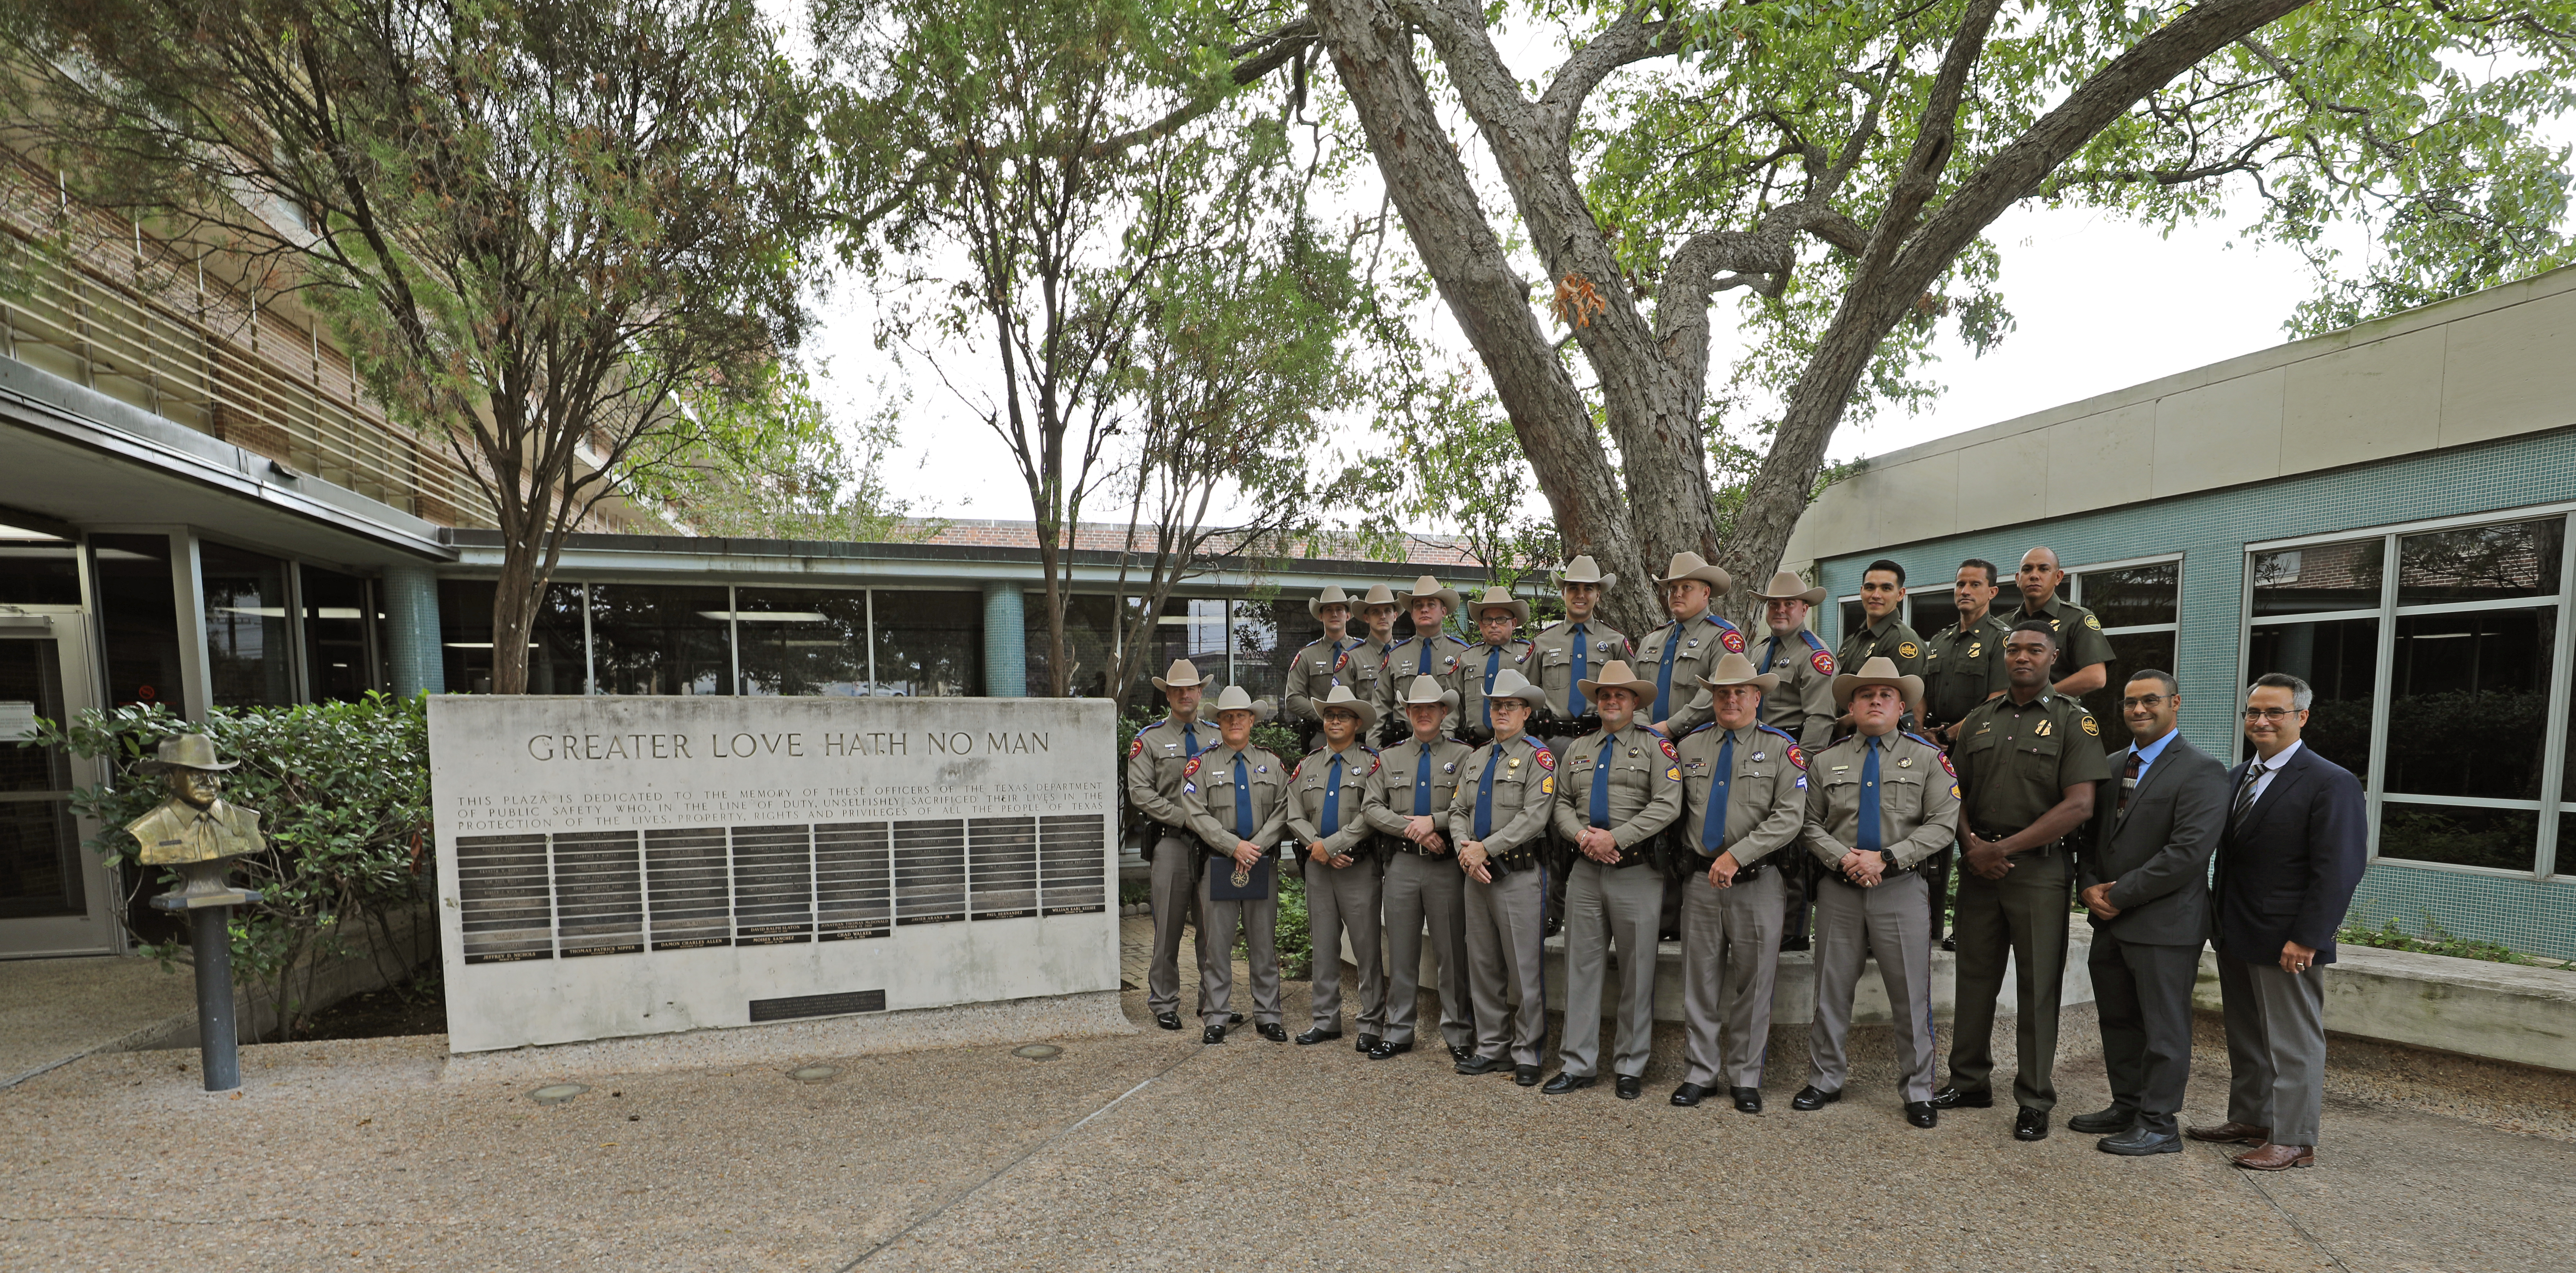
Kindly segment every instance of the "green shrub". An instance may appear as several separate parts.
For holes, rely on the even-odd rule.
[[[370,950],[393,949],[388,915],[431,896],[434,879],[424,701],[370,694],[362,701],[277,708],[215,709],[204,722],[189,722],[160,704],[87,711],[64,726],[46,720],[27,745],[68,747],[74,754],[112,761],[107,783],[74,792],[73,807],[103,828],[87,847],[120,866],[135,896],[175,886],[178,872],[140,864],[141,845],[123,827],[160,803],[167,794],[158,776],[133,770],[167,737],[192,732],[206,734],[222,757],[240,764],[224,774],[223,799],[259,812],[268,851],[233,860],[232,882],[262,892],[261,902],[235,910],[230,928],[234,978],[276,1005],[281,1038],[289,1038],[308,1008],[295,983],[308,984],[315,961],[348,953],[348,936],[372,926],[381,939]],[[167,965],[189,950],[183,938],[141,947]],[[395,982],[406,969],[382,969]]]

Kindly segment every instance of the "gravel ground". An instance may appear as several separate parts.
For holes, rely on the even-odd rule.
[[[440,1081],[443,1036],[248,1047],[238,1099],[197,1093],[193,1052],[92,1055],[0,1094],[0,1269],[738,1269],[1407,1267],[1435,1268],[2118,1269],[2563,1270],[2576,1243],[2576,1080],[2450,1058],[2339,1044],[2320,1170],[2250,1178],[2209,1148],[2136,1162],[2099,1154],[2061,1120],[2105,1101],[2089,1010],[2069,1009],[2057,1133],[2035,1146],[2010,1140],[2011,1110],[1953,1112],[1932,1132],[1902,1124],[1885,1030],[1862,1034],[1846,1101],[1810,1115],[1787,1109],[1803,1071],[1802,1030],[1775,1031],[1767,1114],[1666,1105],[1678,1039],[1665,1032],[1643,1102],[1618,1102],[1607,1086],[1552,1099],[1499,1078],[1458,1078],[1436,1050],[1370,1064],[1342,1045],[1276,1046],[1245,1033],[1217,1048],[1153,1028],[1130,991],[1138,1036],[1068,1040],[1057,1059],[1031,1062],[994,1047],[845,1059],[831,1082],[802,1086],[767,1068],[570,1077],[594,1088],[566,1105],[536,1106],[523,1083]],[[2224,1051],[2205,1029],[2190,1113],[2214,1119],[2223,1100]],[[1289,1019],[1302,1018],[1305,985],[1289,983]]]

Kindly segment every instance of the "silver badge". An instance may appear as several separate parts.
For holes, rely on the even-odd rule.
[[[1267,774],[1267,766],[1257,766],[1254,771],[1257,774]]]
[[[1454,773],[1456,770],[1456,765],[1454,761],[1443,765],[1443,773]]]
[[[1765,758],[1765,753],[1757,751],[1752,754],[1750,759],[1754,762],[1762,762]]]

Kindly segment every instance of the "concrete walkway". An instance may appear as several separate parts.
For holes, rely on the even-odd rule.
[[[564,1105],[536,1106],[520,1084],[441,1081],[441,1038],[248,1047],[239,1099],[205,1097],[186,1052],[95,1054],[0,1093],[0,1268],[320,1269],[1493,1268],[2563,1270],[2576,1243],[2576,1083],[2535,1072],[2391,1050],[2339,1056],[2320,1170],[2250,1178],[2208,1148],[2140,1162],[2102,1156],[2061,1121],[2104,1101],[2098,1060],[2078,1054],[2060,1063],[2061,1126],[2036,1146],[2010,1140],[2010,1109],[1953,1114],[1928,1133],[1901,1123],[1884,1031],[1860,1040],[1847,1100],[1813,1115],[1786,1108],[1803,1070],[1801,1030],[1775,1032],[1767,1114],[1669,1107],[1674,1037],[1661,1038],[1646,1101],[1618,1102],[1606,1088],[1550,1099],[1501,1078],[1460,1079],[1436,1050],[1369,1064],[1343,1044],[1298,1049],[1245,1035],[1216,1048],[1148,1027],[1135,1037],[1068,1040],[1056,1060],[1024,1060],[999,1047],[844,1060],[832,1082],[800,1086],[772,1068],[574,1077],[595,1089]],[[2190,1108],[2212,1117],[2223,1094],[2223,1051],[2205,1036]],[[2090,1009],[2068,1009],[2069,1036],[2090,1037]],[[1290,984],[1291,1029],[1303,1015],[1305,986]]]
[[[166,970],[156,961],[138,956],[110,956],[0,961],[0,1089],[92,1053],[165,1046],[193,1037],[195,1020],[194,980],[185,964]]]

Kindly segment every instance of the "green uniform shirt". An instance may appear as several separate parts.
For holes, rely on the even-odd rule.
[[[2026,604],[2007,617],[2007,628],[2032,620],[2046,621],[2056,635],[2059,648],[2050,676],[2052,686],[2083,668],[2110,662],[2115,655],[2096,615],[2087,609],[2052,596],[2048,604],[2037,612],[2031,611]]]
[[[1830,869],[1859,846],[1858,829],[1868,746],[1879,748],[1881,850],[1892,858],[1896,869],[1910,867],[1954,845],[1960,818],[1960,793],[1936,746],[1910,734],[1894,732],[1875,738],[1856,733],[1809,759],[1804,839],[1811,852]]]
[[[2063,799],[2065,787],[2110,778],[2110,764],[2101,744],[2099,722],[2075,699],[2046,690],[2027,704],[2017,704],[2009,694],[1981,705],[1965,717],[1951,755],[1964,795],[1966,828],[1987,837],[2016,833],[2040,819]]]
[[[2003,649],[2010,627],[1991,610],[1975,624],[1954,625],[1940,631],[1926,642],[1922,674],[1926,683],[1924,703],[1927,725],[1948,725],[1962,721],[1970,710],[2010,685]]]
[[[1616,733],[1598,732],[1568,744],[1558,766],[1553,823],[1559,836],[1572,843],[1591,825],[1590,808],[1597,765],[1611,768],[1605,796],[1605,822],[1622,854],[1645,843],[1679,817],[1684,799],[1675,745],[1649,729],[1634,723]]]
[[[1687,805],[1683,826],[1689,846],[1703,858],[1714,858],[1719,850],[1731,851],[1739,864],[1749,866],[1796,841],[1803,827],[1807,792],[1806,755],[1795,738],[1772,727],[1754,726],[1731,732],[1714,723],[1694,731],[1678,745]],[[1706,833],[1711,789],[1718,775],[1716,765],[1730,737],[1733,744],[1726,810],[1718,848],[1708,846]]]
[[[1921,674],[1924,644],[1914,630],[1891,614],[1883,623],[1873,626],[1866,623],[1846,636],[1834,658],[1844,673],[1859,674],[1864,664],[1872,657],[1886,657],[1894,663],[1900,675]]]

